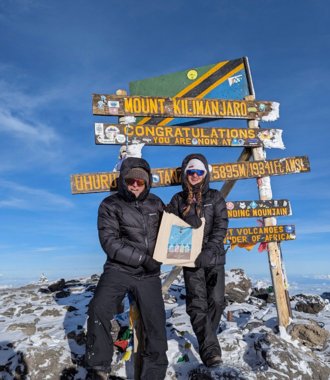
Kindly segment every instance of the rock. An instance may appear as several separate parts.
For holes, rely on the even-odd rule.
[[[36,331],[36,327],[34,323],[14,323],[10,325],[9,325],[7,329],[7,331],[13,331],[20,330],[25,334],[29,336],[30,336],[34,335]]]
[[[60,291],[56,293],[55,296],[57,298],[65,298],[71,295],[71,292],[69,291]]]
[[[225,273],[227,274],[225,278],[226,282],[226,290],[225,288],[226,297],[230,303],[235,302],[242,303],[246,301],[249,297],[251,293],[251,288],[252,284],[250,279],[247,277],[242,269],[233,269]]]
[[[0,314],[3,316],[11,318],[13,317],[16,311],[16,308],[12,307],[9,308]]]
[[[312,349],[319,350],[325,350],[327,342],[329,338],[330,334],[328,331],[318,325],[313,320],[308,324],[296,324],[292,323],[289,327],[288,330],[290,334],[294,339],[298,339],[301,343],[308,347]]]
[[[250,296],[247,302],[252,305],[258,306],[260,308],[266,306],[266,301],[260,298],[256,297]]]
[[[62,279],[58,281],[57,282],[52,284],[48,286],[48,290],[51,292],[54,292],[63,290],[66,284],[65,285],[65,281],[66,280]]]
[[[301,294],[299,294],[292,297],[292,300],[296,301],[295,309],[300,312],[310,313],[312,314],[316,314],[323,310],[325,306],[325,301],[319,296],[307,295]]]
[[[271,369],[275,376],[276,372],[279,377],[272,377],[276,379],[293,379],[308,380],[312,379],[325,380],[329,380],[330,374],[330,367],[318,359],[311,351],[297,347],[279,336],[272,333],[266,333],[261,335],[254,341],[254,347],[256,354],[263,362],[261,366],[262,370]],[[269,379],[269,374],[264,377],[258,377],[258,379]]]
[[[64,349],[62,347],[54,348],[47,347],[47,349],[43,348],[38,348],[35,347],[27,349],[25,360],[29,369],[29,375],[31,379],[38,379],[59,380],[59,373],[65,369],[71,367],[71,358],[69,357],[63,358]]]
[[[38,291],[38,292],[47,294],[50,293],[51,293],[49,289],[47,288],[40,288]]]
[[[67,281],[66,281],[65,285],[68,286],[73,286],[73,287],[81,285],[81,282],[78,280],[69,280]]]
[[[321,294],[321,298],[326,299],[330,301],[330,292],[324,292]]]
[[[238,370],[230,367],[224,368],[207,368],[201,365],[201,367],[191,370],[188,375],[188,380],[218,380],[222,379],[231,380],[250,380]]]
[[[275,303],[275,296],[272,287],[264,288],[258,288],[254,287],[252,288],[251,297],[255,297],[260,299],[266,302],[267,303]]]
[[[54,309],[48,309],[44,311],[41,313],[41,317],[50,316],[54,317],[58,317],[62,315],[59,310],[52,308]]]
[[[71,305],[63,307],[69,312],[72,312],[80,310],[75,307]]]

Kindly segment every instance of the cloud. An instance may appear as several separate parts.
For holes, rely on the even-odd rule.
[[[0,80],[0,149],[2,154],[2,158],[0,164],[0,171],[11,171],[22,170],[36,166],[47,165],[48,168],[56,165],[62,160],[63,152],[63,142],[61,137],[53,126],[49,125],[50,121],[48,116],[46,121],[45,117],[40,114],[40,111],[51,105],[53,100],[59,96],[58,91],[53,91],[46,94],[33,94],[29,88],[23,88],[24,79],[14,67],[4,65],[0,65],[0,73],[2,77],[13,78],[11,82],[7,80]]]
[[[25,145],[26,143],[34,145],[41,143],[45,143],[48,145],[53,142],[59,139],[55,131],[51,128],[43,124],[39,123],[34,123],[19,117],[13,115],[10,111],[4,110],[0,108],[0,131],[13,135],[18,139],[23,141]]]
[[[44,253],[53,252],[58,250],[58,247],[52,246],[47,246],[49,247],[44,247],[36,248],[34,251],[34,252],[39,253]],[[63,249],[63,248],[64,247],[60,248]]]
[[[0,204],[0,208],[5,208],[27,210],[31,210],[31,211],[67,209],[74,207],[74,204],[65,197],[48,191],[44,189],[28,187],[11,181],[0,180],[0,184],[2,191]],[[6,196],[6,194],[10,194],[10,196]]]

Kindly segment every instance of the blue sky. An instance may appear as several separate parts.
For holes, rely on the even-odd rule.
[[[278,219],[278,224],[296,224],[297,240],[282,243],[283,258],[290,282],[290,275],[329,274],[330,229],[329,190],[329,125],[328,86],[330,78],[329,46],[330,40],[329,15],[330,5],[327,0],[308,1],[280,0],[212,0],[197,1],[169,0],[165,1],[101,0],[97,1],[1,0],[0,6],[0,284],[22,279],[37,280],[42,272],[51,278],[82,276],[100,272],[105,258],[98,241],[96,223],[98,205],[107,194],[71,195],[69,174],[112,170],[117,160],[119,146],[95,146],[94,141],[93,123],[102,120],[92,115],[91,94],[96,93],[114,93],[118,88],[128,89],[129,82],[245,56],[249,58],[257,99],[280,102],[280,120],[270,123],[263,123],[262,127],[282,129],[286,150],[267,150],[267,158],[307,155],[311,163],[311,173],[275,177],[271,179],[274,199],[290,199],[293,211],[293,216]],[[267,253],[237,249],[228,253],[227,268],[241,267],[249,274],[269,274]],[[144,147],[143,155],[153,167],[180,166],[183,156],[197,149],[177,147]],[[205,148],[196,150],[205,154],[211,163],[236,161],[240,152],[234,148]],[[241,180],[227,198],[232,200],[259,199],[255,180]],[[153,190],[167,202],[180,187]],[[241,219],[241,226],[256,225],[255,219]],[[213,187],[220,189],[222,183],[213,183]],[[102,118],[103,123],[112,120]]]

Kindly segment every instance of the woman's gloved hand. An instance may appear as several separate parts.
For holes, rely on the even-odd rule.
[[[190,215],[184,218],[185,222],[189,224],[191,227],[195,228],[195,229],[200,227],[202,224],[202,220],[196,215]]]
[[[201,268],[212,266],[212,262],[214,258],[214,255],[212,251],[208,250],[203,250],[196,259],[195,262],[195,266]]]

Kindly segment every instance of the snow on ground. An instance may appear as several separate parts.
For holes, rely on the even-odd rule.
[[[302,344],[285,332],[278,332],[276,307],[273,303],[258,302],[252,296],[244,303],[233,302],[227,306],[219,327],[218,337],[223,353],[223,366],[210,370],[205,368],[199,359],[197,342],[185,310],[185,291],[182,278],[175,281],[170,289],[170,298],[166,304],[166,312],[169,364],[166,380],[231,379],[313,379],[318,372],[318,379],[326,380],[330,379],[330,356],[329,339],[324,347],[314,350]],[[30,285],[19,288],[0,289],[0,380],[24,379],[31,380],[85,379],[87,374],[83,361],[85,348],[86,314],[88,304],[92,298],[98,277],[68,281],[56,292],[40,292],[40,284]],[[293,322],[297,324],[314,323],[330,332],[330,307],[327,301],[324,309],[315,315],[293,310]],[[113,374],[123,379],[133,379],[133,354],[128,361],[130,346],[126,353],[116,352],[113,359]],[[121,326],[128,325],[128,312],[129,306],[127,301],[124,306],[125,311],[116,318]],[[226,280],[234,282],[239,287],[239,282],[233,273],[229,273]],[[256,288],[266,287],[264,283],[258,282]],[[293,309],[297,301],[292,301],[291,305]],[[47,283],[42,289],[47,289]]]

